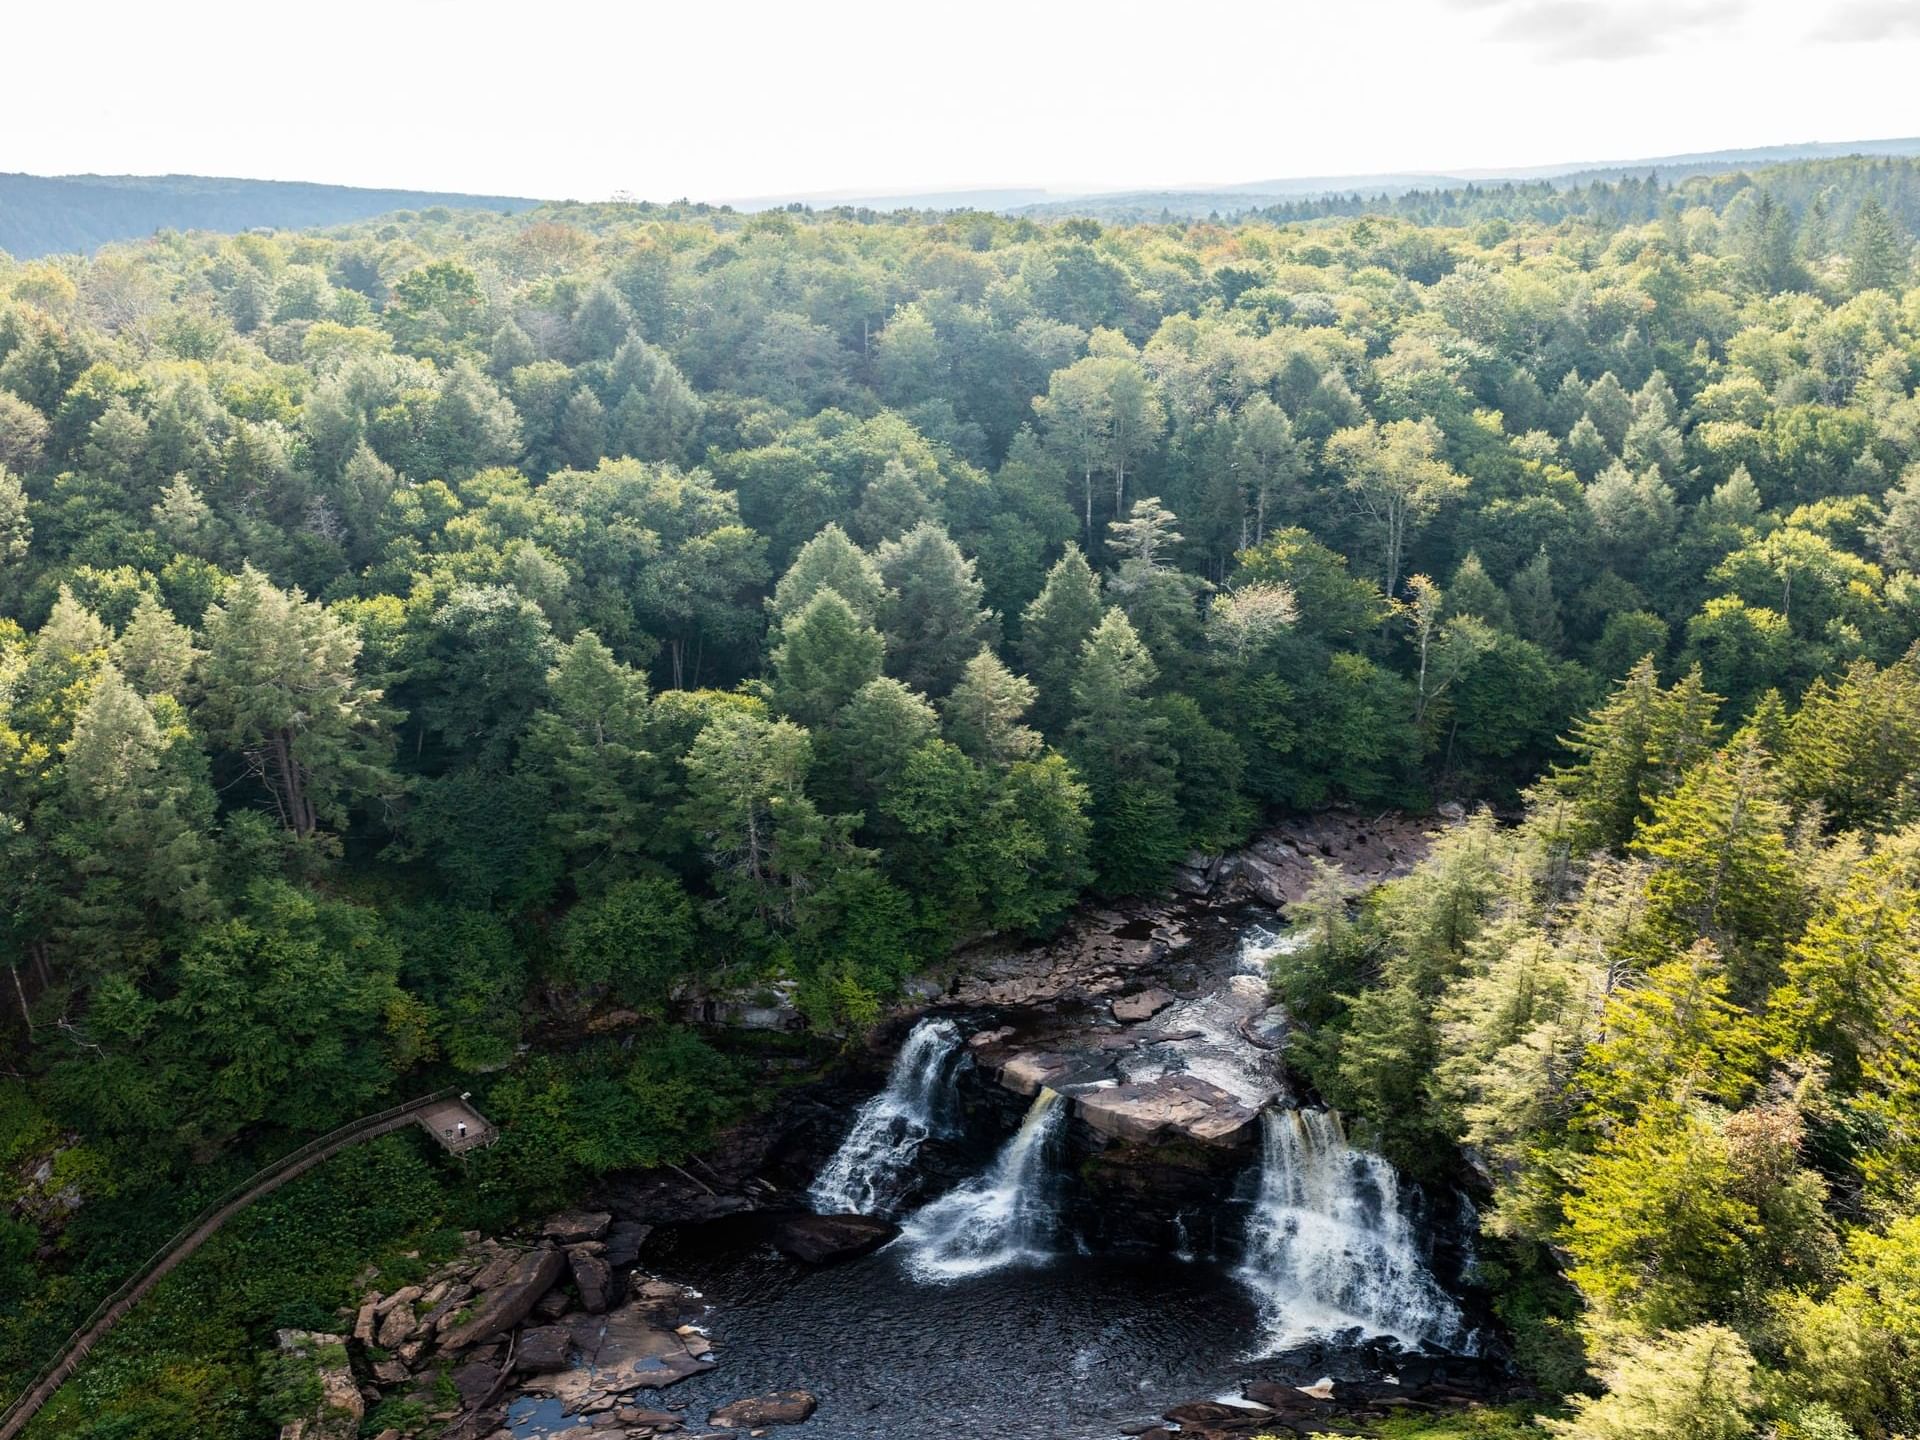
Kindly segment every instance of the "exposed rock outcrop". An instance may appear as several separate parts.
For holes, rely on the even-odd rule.
[[[442,1350],[459,1350],[499,1333],[522,1321],[560,1278],[567,1267],[567,1256],[560,1250],[542,1249],[523,1254],[498,1284],[484,1292],[467,1319],[439,1337]]]
[[[1184,1137],[1215,1145],[1233,1145],[1247,1139],[1260,1113],[1217,1086],[1189,1074],[1169,1074],[1153,1080],[1085,1091],[1073,1097],[1078,1116],[1097,1132],[1117,1140],[1144,1143]]]
[[[319,1380],[320,1394],[312,1412],[289,1421],[280,1431],[281,1440],[355,1440],[366,1408],[348,1362],[345,1335],[285,1329],[276,1332],[277,1350],[300,1363],[311,1364]]]

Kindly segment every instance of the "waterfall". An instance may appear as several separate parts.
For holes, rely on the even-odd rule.
[[[1050,1150],[1066,1113],[1058,1092],[1042,1087],[1016,1134],[1007,1142],[989,1168],[915,1213],[904,1223],[900,1240],[915,1278],[934,1282],[984,1273],[1018,1261],[1046,1258],[1056,1225]]]
[[[1424,1342],[1457,1347],[1463,1340],[1461,1313],[1431,1274],[1401,1200],[1397,1175],[1385,1158],[1349,1146],[1336,1115],[1325,1110],[1272,1110],[1265,1111],[1262,1168],[1240,1279],[1259,1297],[1267,1330],[1264,1353],[1274,1353],[1317,1332],[1357,1327],[1414,1349]]]
[[[960,1044],[960,1032],[949,1020],[923,1019],[909,1034],[893,1064],[885,1088],[861,1107],[846,1138],[813,1182],[808,1196],[816,1212],[824,1214],[882,1214],[898,1201],[920,1145],[944,1123],[950,1107],[955,1058]]]

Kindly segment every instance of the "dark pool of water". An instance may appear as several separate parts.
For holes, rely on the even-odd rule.
[[[648,1266],[703,1291],[716,1308],[710,1324],[720,1368],[664,1391],[660,1399],[686,1405],[690,1420],[729,1400],[774,1389],[805,1388],[820,1401],[805,1440],[926,1440],[947,1436],[1023,1440],[1112,1440],[1122,1423],[1155,1419],[1168,1405],[1237,1391],[1246,1380],[1274,1373],[1271,1363],[1242,1361],[1261,1333],[1255,1307],[1224,1267],[1206,1262],[1182,1263],[1163,1256],[1070,1255],[943,1284],[920,1283],[889,1250],[833,1268],[811,1269],[784,1258],[764,1240],[763,1223],[750,1218],[663,1233],[645,1255]]]

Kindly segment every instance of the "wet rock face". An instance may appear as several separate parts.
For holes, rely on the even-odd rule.
[[[887,1220],[873,1216],[855,1214],[827,1216],[802,1214],[783,1220],[774,1230],[774,1243],[785,1254],[813,1265],[830,1264],[870,1253],[897,1235],[900,1227]]]
[[[1150,1019],[1175,1002],[1177,998],[1174,993],[1162,987],[1156,986],[1140,992],[1114,1000],[1110,1008],[1115,1020],[1123,1024],[1133,1024]]]

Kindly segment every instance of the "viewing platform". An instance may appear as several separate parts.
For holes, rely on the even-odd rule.
[[[413,1119],[451,1153],[460,1154],[489,1145],[498,1138],[498,1129],[484,1118],[464,1096],[436,1102],[415,1112]]]

